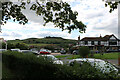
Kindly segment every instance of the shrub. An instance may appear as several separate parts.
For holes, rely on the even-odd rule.
[[[76,65],[72,67],[67,65],[61,65],[53,64],[52,61],[48,60],[46,60],[42,57],[37,58],[35,55],[29,54],[30,55],[17,52],[14,52],[14,53],[10,51],[6,52],[3,52],[3,79],[1,80],[10,80],[8,79],[13,80],[50,80],[48,79],[55,80],[90,80],[88,79],[93,80],[104,80],[102,79],[109,80],[115,80],[117,79],[111,76],[102,74],[100,71],[98,71],[94,68],[90,66],[85,64],[80,67],[79,63],[78,65],[77,63]]]
[[[55,68],[56,66],[51,63],[53,62],[46,60],[44,60],[43,57],[38,58],[34,55],[30,54],[26,54],[15,52],[14,53],[10,51],[8,52],[4,52],[3,55],[3,63],[8,70],[9,68],[9,72],[11,72],[10,74],[9,74],[10,76],[12,72],[12,75],[13,76],[14,74],[14,77],[11,77],[13,78],[12,79],[16,78],[16,80],[18,79],[18,80],[20,79],[25,80],[23,79],[28,80],[32,79],[32,80],[36,78],[36,79],[40,78],[38,79],[47,79],[52,78],[50,77],[54,74],[52,73],[55,72],[56,68]],[[3,80],[7,78],[7,79],[11,78],[7,76],[3,74],[3,79]],[[3,71],[3,73],[5,73],[4,71],[6,71],[7,70],[3,70]],[[46,76],[47,74],[47,78]]]
[[[84,57],[88,56],[88,55],[90,52],[89,48],[87,46],[83,46],[79,48],[79,52],[80,56]]]
[[[18,43],[14,46],[16,46],[16,48],[18,48],[22,50],[25,50],[30,48],[26,45],[28,44],[22,43]]]

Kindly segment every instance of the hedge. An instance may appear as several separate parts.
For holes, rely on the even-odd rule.
[[[87,80],[89,79],[96,80],[97,77],[97,80],[107,79],[112,80],[116,80],[116,78],[108,74],[104,74],[99,71],[98,71],[94,68],[87,65],[83,65],[81,68],[77,63],[77,65],[72,67],[67,65],[61,65],[53,64],[51,60],[46,60],[42,57],[37,58],[35,55],[31,54],[27,54],[16,52],[6,51],[8,52],[3,52],[3,69],[2,73],[3,71],[3,76],[2,80],[11,80],[9,79],[14,80],[46,80],[50,79],[55,80]]]

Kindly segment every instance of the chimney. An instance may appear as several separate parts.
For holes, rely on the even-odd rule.
[[[100,33],[100,38],[102,38],[101,34]]]
[[[78,41],[80,41],[80,35],[78,38]]]

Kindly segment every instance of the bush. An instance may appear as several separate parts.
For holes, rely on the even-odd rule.
[[[9,74],[9,73],[7,74],[11,75],[11,77],[9,77],[4,74],[3,74],[3,80],[5,80],[7,77],[7,79],[12,78],[12,79],[16,78],[16,80],[19,79],[17,80],[21,79],[19,80],[23,79],[22,80],[26,79],[24,80],[36,79],[34,78],[39,79],[37,78],[42,79],[47,79],[51,78],[51,77],[56,70],[56,65],[53,65],[52,62],[47,60],[47,61],[43,59],[43,57],[38,58],[34,55],[30,54],[26,54],[15,52],[14,53],[10,51],[8,52],[4,52],[3,55],[3,65],[10,71],[8,72],[12,72]],[[4,71],[5,71],[7,70],[4,70],[3,69],[3,73],[5,73]],[[12,73],[12,75],[10,74]],[[47,78],[46,76],[47,74]]]
[[[22,43],[18,43],[14,46],[16,46],[16,48],[18,48],[22,50],[25,50],[30,48],[26,45],[28,44]]]
[[[98,72],[95,68],[88,66],[90,65],[84,65],[80,67],[77,63],[74,67],[73,65],[73,67],[65,65],[61,65],[53,64],[52,61],[48,60],[46,60],[42,57],[37,58],[35,55],[29,54],[30,55],[17,52],[14,52],[14,53],[10,51],[6,52],[3,52],[3,79],[1,80],[10,80],[8,79],[13,80],[50,80],[48,79],[55,80],[90,80],[88,79],[95,80],[102,80],[103,78],[107,78],[104,80],[116,80],[116,78],[112,77],[111,76],[102,74],[99,70]]]
[[[89,48],[87,46],[83,46],[79,48],[79,52],[80,56],[85,57],[87,57],[90,52]]]

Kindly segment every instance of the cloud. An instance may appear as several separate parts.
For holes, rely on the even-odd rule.
[[[79,14],[77,18],[78,20],[84,22],[82,23],[87,23],[87,26],[86,33],[80,35],[83,37],[90,36],[92,37],[93,36],[99,36],[100,34],[104,35],[113,34],[117,35],[118,33],[118,12],[116,9],[114,12],[110,13],[109,12],[110,9],[107,7],[105,7],[105,2],[104,2],[101,0],[94,0],[94,3],[93,0],[82,0],[84,1],[80,1],[82,2],[78,4],[71,8],[75,11],[78,11],[78,15]]]
[[[57,37],[62,37],[66,38],[70,37],[70,34],[69,34],[65,32],[57,32],[45,31],[39,31],[35,33],[34,32],[33,37],[35,35],[37,37],[44,37],[48,36]]]
[[[81,38],[86,37],[95,37],[100,35],[101,34],[102,36],[107,35],[113,34],[117,35],[118,31],[118,15],[118,11],[116,10],[111,13],[109,13],[109,7],[105,7],[105,2],[104,2],[101,0],[69,0],[63,0],[69,2],[72,7],[72,10],[78,12],[78,15],[77,19],[87,25],[86,33],[81,34],[76,30],[71,33],[72,34],[68,34],[68,32],[64,31],[62,32],[59,28],[55,28],[52,22],[48,24],[44,27],[43,25],[44,21],[43,22],[42,16],[37,16],[34,11],[30,11],[29,8],[32,5],[27,5],[27,9],[25,10],[23,10],[23,12],[27,17],[29,19],[29,23],[24,26],[22,25],[17,24],[19,23],[8,22],[6,25],[2,26],[2,30],[3,32],[0,36],[4,36],[6,40],[7,39],[13,39],[17,38],[22,39],[33,37],[41,38],[43,37],[50,36],[54,36],[67,38],[72,39],[77,39],[77,38],[80,34]]]
[[[71,34],[70,34],[66,31],[61,31],[61,30],[57,28],[51,27],[51,25],[47,25],[46,27],[42,26],[40,26],[40,25],[36,23],[32,23],[24,25],[24,26],[17,23],[8,22],[8,23],[3,26],[2,27],[2,34],[1,32],[0,37],[2,37],[8,40],[13,39],[24,39],[34,37],[38,38],[42,38],[48,36],[61,37],[65,38],[69,38],[70,39],[71,38]]]
[[[12,32],[14,31],[11,32],[7,31],[3,31],[0,35],[0,37],[2,37],[8,40],[19,38],[21,38],[23,34],[22,34],[19,32]]]

